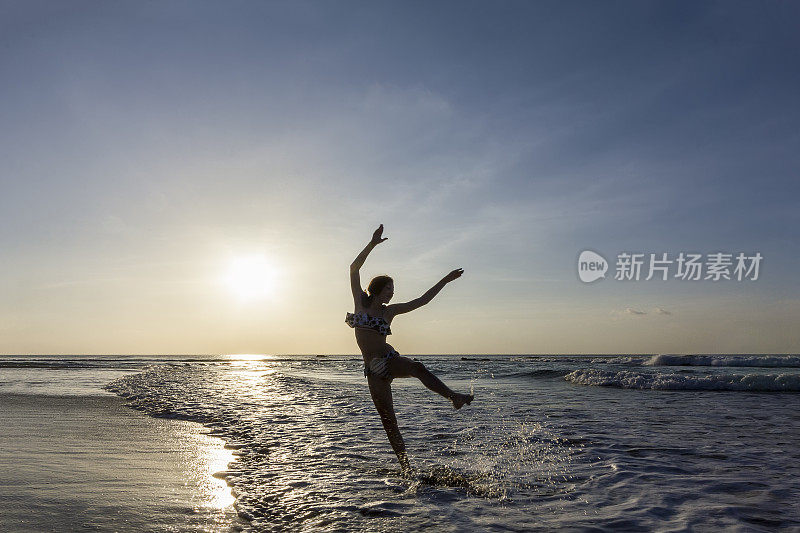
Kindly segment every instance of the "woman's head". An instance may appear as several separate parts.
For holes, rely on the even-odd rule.
[[[392,298],[394,291],[393,279],[387,275],[380,275],[372,279],[367,290],[369,294],[367,304],[369,307],[375,300],[380,304],[387,303]]]

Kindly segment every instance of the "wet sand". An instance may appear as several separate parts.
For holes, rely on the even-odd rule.
[[[234,458],[222,440],[206,435],[202,426],[188,421],[154,418],[125,406],[120,398],[110,395],[84,396],[55,396],[0,394],[0,514],[3,531],[223,531],[239,529],[230,488],[213,474],[224,469]]]

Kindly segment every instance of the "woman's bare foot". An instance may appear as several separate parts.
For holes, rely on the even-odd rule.
[[[400,461],[401,471],[401,477],[409,478],[413,477],[414,471],[410,464],[410,462],[406,454],[404,452],[401,457],[399,457]]]
[[[409,479],[415,478],[416,472],[410,465],[403,465],[405,466],[401,466],[401,477]]]
[[[451,400],[455,408],[455,409],[459,409],[465,404],[469,405],[474,398],[474,395],[455,393],[451,398]]]

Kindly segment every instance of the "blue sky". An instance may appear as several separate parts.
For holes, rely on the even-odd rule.
[[[469,353],[800,352],[798,267],[799,39],[796,31],[800,8],[789,2],[268,2],[70,2],[0,2],[0,185],[0,245],[0,353],[356,353],[357,347],[342,319],[351,306],[346,268],[381,222],[388,237],[363,267],[362,280],[385,271],[395,277],[397,300],[414,299],[454,267],[465,267],[465,276],[448,287],[427,307],[396,319],[391,340],[400,353]],[[765,256],[756,282],[579,282],[575,262],[583,249],[597,250],[611,260],[620,252],[759,252]],[[280,275],[272,294],[242,302],[219,284],[232,260],[254,254],[265,255]]]

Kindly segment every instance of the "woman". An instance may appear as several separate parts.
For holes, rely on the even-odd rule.
[[[363,354],[365,366],[364,373],[367,378],[372,398],[403,471],[408,472],[410,467],[403,440],[398,427],[392,401],[391,381],[395,378],[414,377],[419,378],[426,387],[452,401],[455,408],[459,409],[473,400],[473,396],[454,392],[428,370],[422,363],[399,355],[386,341],[386,336],[391,334],[390,324],[394,316],[414,310],[430,302],[446,284],[460,277],[464,269],[455,269],[420,297],[405,303],[386,305],[394,294],[393,280],[388,276],[378,276],[370,282],[367,295],[361,287],[359,270],[374,247],[388,238],[382,238],[383,224],[374,233],[372,239],[350,266],[351,286],[355,304],[355,313],[347,313],[346,323],[354,328],[357,342]]]

